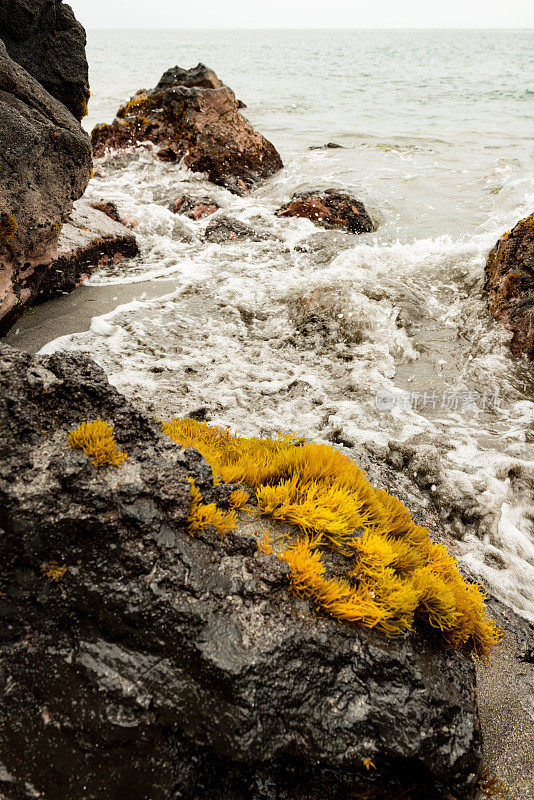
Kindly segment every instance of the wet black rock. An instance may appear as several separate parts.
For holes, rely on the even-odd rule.
[[[255,541],[239,529],[221,541],[209,532],[193,537],[185,529],[190,502],[189,477],[194,479],[207,502],[217,496],[208,465],[194,449],[182,449],[160,434],[158,424],[109,386],[102,370],[82,355],[33,356],[4,347],[0,351],[0,602],[3,623],[0,632],[0,795],[7,800],[23,798],[113,800],[129,796],[140,800],[174,798],[225,800],[356,797],[372,783],[386,788],[392,780],[416,785],[421,797],[468,797],[480,762],[480,748],[472,661],[458,652],[446,651],[416,632],[396,639],[333,621],[288,592],[286,564],[256,551]],[[117,444],[128,456],[122,468],[96,468],[84,454],[69,447],[66,433],[81,421],[97,417],[114,424]]]
[[[87,103],[89,96],[88,65],[85,53],[86,37],[83,26],[76,20],[71,7],[60,0],[4,0],[0,5],[0,35],[11,58],[19,64],[31,75],[54,97],[66,106],[79,121],[87,112]]]

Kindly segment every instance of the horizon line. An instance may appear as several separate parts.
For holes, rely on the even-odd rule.
[[[465,27],[436,27],[432,26],[418,27],[382,27],[376,26],[360,28],[356,27],[334,27],[316,26],[294,27],[290,26],[272,27],[248,27],[222,26],[209,28],[192,26],[185,26],[174,28],[136,27],[123,27],[113,26],[111,27],[85,27],[89,31],[120,30],[145,31],[150,30],[164,32],[203,31],[237,30],[242,31],[280,31],[284,30],[293,31],[321,30],[328,31],[501,31],[534,32],[534,27],[477,27],[473,26]]]

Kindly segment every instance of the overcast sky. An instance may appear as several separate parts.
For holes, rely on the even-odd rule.
[[[534,0],[370,0],[274,0],[199,0],[193,3],[182,0],[67,0],[73,8],[78,19],[88,28],[143,28],[162,29],[205,28],[374,28],[442,28],[534,28]]]

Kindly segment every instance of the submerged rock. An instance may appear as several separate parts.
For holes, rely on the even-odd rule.
[[[268,239],[269,235],[261,232],[249,225],[231,217],[223,216],[218,216],[207,225],[205,232],[205,238],[212,242],[219,243],[241,239],[248,239],[252,241],[262,241]]]
[[[472,660],[458,651],[446,650],[416,631],[391,639],[375,631],[338,623],[287,591],[287,566],[274,556],[258,552],[255,538],[242,526],[220,541],[208,529],[192,537],[186,527],[191,502],[189,478],[194,479],[206,502],[227,496],[226,486],[213,488],[211,470],[196,450],[181,448],[162,435],[156,422],[127,401],[108,384],[103,371],[88,358],[73,354],[35,357],[3,347],[0,351],[0,535],[2,625],[0,659],[0,787],[6,800],[32,795],[54,800],[73,796],[104,800],[129,793],[137,798],[206,798],[221,800],[358,797],[371,786],[416,785],[416,797],[470,796],[481,757]],[[128,455],[121,468],[95,468],[88,456],[70,448],[66,434],[82,421],[99,418],[112,423],[118,448]]]
[[[207,173],[208,179],[237,193],[245,192],[258,182],[277,172],[283,165],[280,157],[273,145],[254,129],[247,119],[239,113],[239,105],[232,90],[223,84],[212,70],[201,64],[187,71],[177,67],[168,70],[155,88],[147,92],[138,92],[127,104],[120,108],[113,123],[95,126],[91,138],[95,157],[103,156],[107,148],[124,148],[146,140],[161,146],[158,152],[159,157],[168,161],[183,157],[185,165],[194,171]]]
[[[178,156],[175,150],[170,147],[163,147],[156,151],[156,155],[161,161],[166,162],[170,162],[170,163],[178,161]]]
[[[484,287],[489,295],[488,307],[491,314],[513,333],[511,348],[513,355],[518,356],[525,354],[530,360],[534,360],[534,213],[516,224],[512,231],[504,234],[489,253],[485,269],[486,277]]]
[[[89,98],[88,65],[85,53],[86,37],[83,26],[76,20],[71,7],[58,0],[4,0],[0,5],[0,35],[11,58],[19,64],[43,86],[50,94],[61,102],[80,121],[87,113],[87,102]]]
[[[332,142],[328,142],[328,143],[321,145],[315,145],[311,146],[308,148],[309,150],[332,149],[344,149],[344,146],[337,143]]]
[[[290,202],[276,211],[278,217],[304,217],[323,227],[345,229],[351,233],[367,233],[375,230],[375,226],[363,204],[349,195],[335,190],[320,190],[295,194]]]
[[[211,198],[206,196],[197,198],[187,195],[183,195],[176,198],[171,204],[170,208],[175,213],[182,214],[195,221],[211,215],[219,209],[219,205]]]
[[[92,163],[90,144],[87,135],[69,111],[7,54],[4,44],[0,40],[0,140],[2,144],[2,158],[8,166],[0,170],[0,331],[5,331],[35,298],[43,277],[54,256],[61,227],[71,211],[73,202],[82,195],[90,178]]]

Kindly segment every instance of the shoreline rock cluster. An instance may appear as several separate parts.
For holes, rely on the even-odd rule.
[[[46,92],[34,78],[10,58],[0,39],[0,138],[2,142],[0,181],[0,319],[5,329],[36,297],[42,272],[54,257],[62,224],[67,220],[73,204],[84,192],[91,174],[92,160],[89,142],[79,123],[61,103]]]

